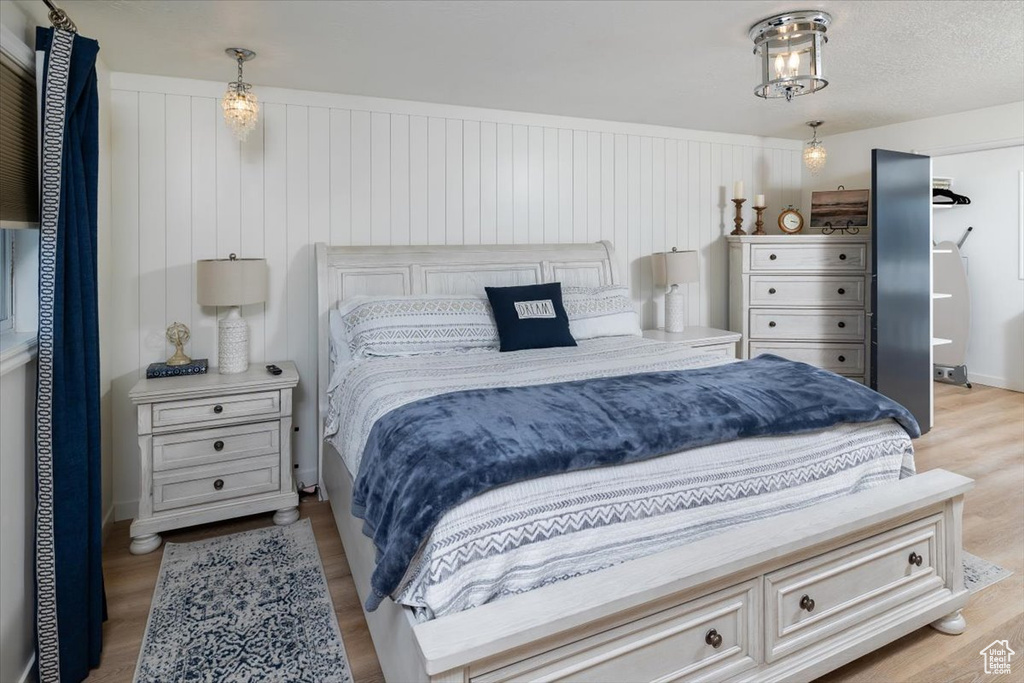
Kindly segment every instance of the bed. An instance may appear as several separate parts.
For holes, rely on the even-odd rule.
[[[962,498],[971,481],[941,470],[913,477],[912,451],[906,433],[891,421],[841,426],[821,433],[745,440],[610,468],[568,473],[489,491],[445,515],[419,553],[398,592],[365,614],[385,677],[392,681],[615,680],[754,680],[815,677],[929,622],[951,634],[965,628],[959,610],[966,602],[959,557]],[[373,360],[345,373],[341,389],[330,371],[328,311],[343,300],[362,294],[479,294],[485,286],[551,282],[595,286],[618,283],[610,244],[461,247],[317,247],[319,338],[318,390],[321,422],[321,492],[331,503],[360,597],[366,603],[376,551],[352,513],[353,481],[368,428],[398,405],[472,386],[504,386],[607,376],[627,372],[695,369],[716,365],[723,360],[642,339],[609,338],[581,342],[580,348]],[[764,488],[753,505],[732,493]],[[589,497],[560,495],[566,491],[586,491]],[[714,505],[691,504],[697,498],[713,499]],[[552,528],[571,528],[572,533],[550,533]]]

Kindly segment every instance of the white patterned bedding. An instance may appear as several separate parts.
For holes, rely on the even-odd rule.
[[[501,487],[470,500],[446,514],[420,550],[394,599],[420,609],[425,616],[448,614],[689,542],[729,527],[806,506],[913,474],[913,447],[907,433],[891,419],[874,423],[846,425],[808,434],[750,439],[710,446],[625,465],[566,473]],[[339,366],[332,377],[326,435],[353,475],[357,474],[364,444],[375,421],[394,408],[428,396],[472,388],[527,385],[654,371],[704,367],[729,361],[676,345],[631,336],[581,341],[577,347],[503,353],[480,349],[464,353],[364,360]]]

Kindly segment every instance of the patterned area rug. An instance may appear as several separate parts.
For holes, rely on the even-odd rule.
[[[303,519],[287,527],[276,526],[185,544],[166,544],[134,680],[139,683],[275,681],[322,683],[351,683],[352,676],[309,519]]]
[[[964,551],[963,556],[964,578],[965,586],[971,594],[981,590],[1011,575],[1013,572]]]

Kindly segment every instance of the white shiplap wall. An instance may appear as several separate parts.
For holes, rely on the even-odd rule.
[[[219,99],[224,84],[128,74],[112,74],[112,179],[115,319],[103,342],[113,345],[115,500],[118,519],[133,516],[138,493],[136,421],[126,394],[148,364],[171,354],[162,332],[172,320],[192,328],[191,356],[216,359],[216,311],[195,304],[194,261],[235,254],[269,260],[270,300],[243,310],[251,326],[252,361],[292,359],[303,377],[295,398],[297,479],[308,484],[316,481],[315,386],[316,339],[314,244],[424,244],[582,242],[610,239],[648,327],[662,319],[661,292],[653,287],[649,254],[674,246],[701,251],[701,283],[690,286],[689,322],[723,327],[727,324],[726,249],[722,235],[732,229],[731,182],[742,178],[750,195],[761,191],[769,197],[769,230],[780,208],[800,202],[800,142],[530,114],[257,87],[263,105],[259,125],[245,144],[237,143],[221,120]]]

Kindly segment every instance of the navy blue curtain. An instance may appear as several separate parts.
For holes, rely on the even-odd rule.
[[[41,122],[40,321],[38,344],[36,462],[36,616],[37,660],[40,681],[82,681],[99,662],[105,609],[101,558],[101,520],[99,354],[97,283],[98,96],[95,66],[99,43],[64,30],[38,28],[36,49],[45,53]]]

